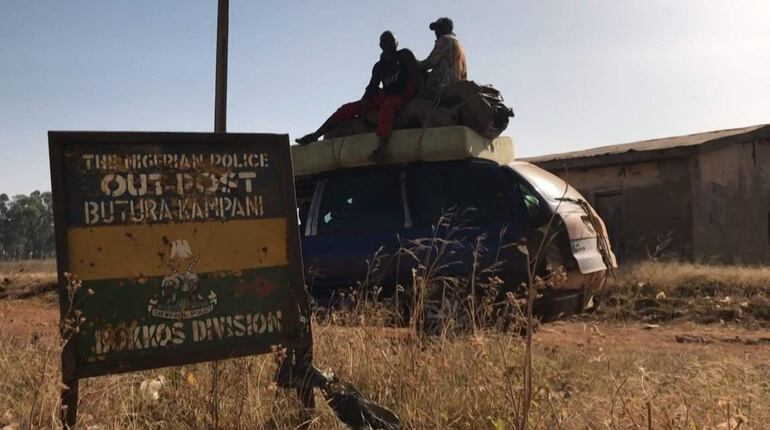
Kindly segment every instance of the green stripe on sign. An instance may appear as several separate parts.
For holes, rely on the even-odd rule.
[[[217,272],[198,275],[186,272],[138,280],[113,280],[85,281],[76,298],[79,310],[90,318],[82,324],[76,338],[79,360],[89,362],[112,360],[120,362],[130,359],[168,354],[191,353],[219,348],[225,348],[254,343],[269,344],[280,339],[301,337],[305,328],[286,325],[282,321],[296,321],[299,316],[295,298],[290,294],[288,265],[236,272]]]

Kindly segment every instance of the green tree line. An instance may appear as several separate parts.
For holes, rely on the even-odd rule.
[[[10,197],[6,194],[0,194],[0,259],[6,260],[40,258],[46,258],[54,255],[54,232],[52,206],[52,196],[50,192],[35,191],[27,195],[20,194]]]

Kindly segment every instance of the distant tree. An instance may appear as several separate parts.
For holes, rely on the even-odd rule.
[[[10,200],[6,194],[0,194],[0,240],[2,245],[1,254],[4,259],[46,258],[52,256],[54,252],[54,237],[52,207],[52,197],[50,192],[35,191],[28,195],[16,195]]]
[[[8,207],[10,200],[7,194],[3,193],[0,196],[0,258],[6,258],[6,241],[8,225]]]

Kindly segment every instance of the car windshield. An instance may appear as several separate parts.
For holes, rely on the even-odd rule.
[[[585,200],[583,196],[576,190],[559,177],[534,165],[527,163],[514,163],[511,167],[538,190],[547,201],[552,204],[558,204],[559,200],[563,198],[566,199]]]

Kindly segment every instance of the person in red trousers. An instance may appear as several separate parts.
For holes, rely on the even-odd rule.
[[[344,121],[364,115],[370,111],[378,110],[378,120],[376,132],[379,139],[379,143],[374,155],[380,154],[391,132],[393,120],[395,113],[406,105],[414,97],[417,75],[417,60],[411,51],[407,49],[398,50],[398,43],[394,35],[390,31],[386,31],[381,34],[379,43],[382,53],[378,62],[374,65],[371,78],[363,96],[360,100],[343,105],[333,114],[314,132],[295,140],[299,144],[303,145],[316,141],[323,135]]]

